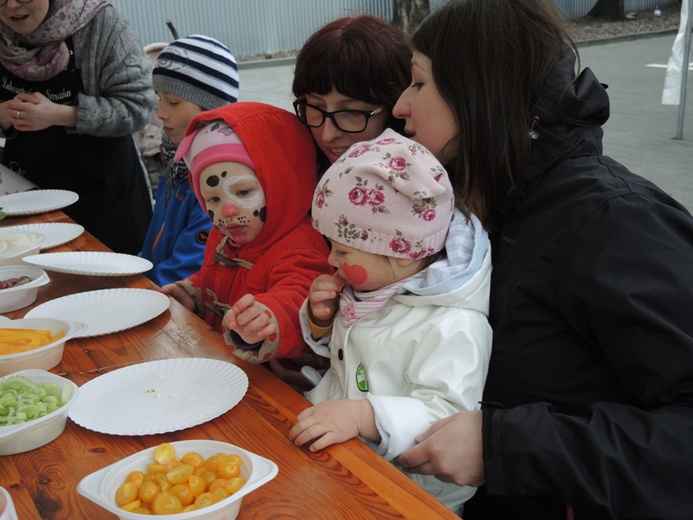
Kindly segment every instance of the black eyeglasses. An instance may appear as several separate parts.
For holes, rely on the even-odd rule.
[[[329,118],[336,128],[346,133],[358,133],[365,130],[371,117],[381,112],[384,107],[380,107],[371,111],[365,110],[339,110],[331,112],[327,112],[316,106],[309,104],[304,100],[297,100],[292,103],[296,114],[302,123],[311,128],[319,128],[324,124],[325,118]]]
[[[34,0],[15,0],[19,3],[25,4],[28,3],[32,2]],[[8,0],[0,0],[0,7],[4,6],[7,4]]]

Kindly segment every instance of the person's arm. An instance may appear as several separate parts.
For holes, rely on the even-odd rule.
[[[147,276],[160,286],[183,279],[199,270],[203,261],[206,243],[200,240],[200,235],[209,231],[212,226],[211,222],[206,214],[201,208],[193,192],[190,191],[180,208],[178,218],[183,218],[187,215],[185,228],[175,239],[173,248],[169,256],[156,264]],[[165,190],[163,184],[160,189]],[[172,227],[175,223],[169,223]]]
[[[152,86],[150,64],[134,32],[111,5],[100,10],[79,36],[79,46],[75,49],[77,64],[81,71],[85,91],[78,95],[75,129],[67,129],[76,133],[100,136],[118,136],[127,135],[144,127],[157,103],[157,98]]]
[[[296,357],[303,353],[306,347],[303,337],[299,317],[299,311],[308,294],[311,283],[319,275],[328,273],[333,270],[326,261],[327,255],[323,248],[308,243],[298,244],[289,241],[274,246],[264,253],[266,262],[262,268],[267,268],[266,290],[254,295],[255,303],[263,308],[269,317],[277,326],[277,332],[252,349],[244,348],[234,348],[235,354],[250,362],[265,362],[274,357],[283,358]],[[224,334],[228,344],[233,346],[234,338],[230,330],[226,329]],[[255,269],[261,268],[256,264]]]

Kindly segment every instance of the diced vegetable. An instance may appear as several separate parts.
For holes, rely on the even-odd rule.
[[[69,398],[69,387],[68,383],[61,387],[54,383],[36,383],[21,375],[15,375],[8,377],[0,383],[0,427],[10,425],[17,424],[39,418],[52,412],[63,406]]]

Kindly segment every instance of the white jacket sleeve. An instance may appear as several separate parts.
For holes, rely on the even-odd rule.
[[[303,338],[307,345],[317,354],[323,357],[330,358],[330,350],[329,345],[331,337],[331,333],[316,341],[312,336],[308,323],[307,311],[308,299],[306,299],[299,310],[299,319]]]

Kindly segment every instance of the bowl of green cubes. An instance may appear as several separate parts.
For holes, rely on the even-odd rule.
[[[0,456],[21,453],[38,448],[56,439],[65,429],[69,408],[78,393],[78,386],[69,380],[47,371],[39,369],[27,369],[13,373],[0,379]]]

